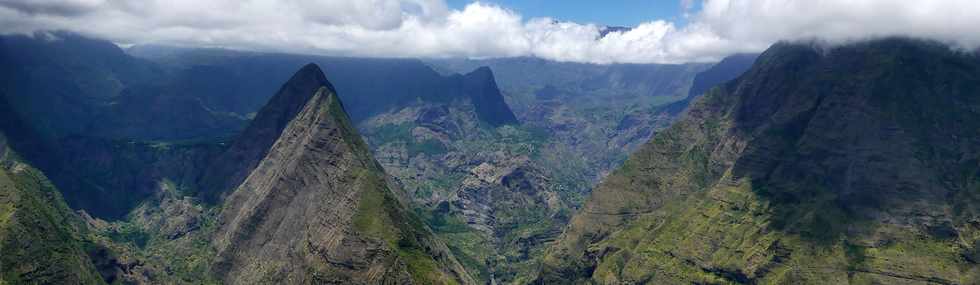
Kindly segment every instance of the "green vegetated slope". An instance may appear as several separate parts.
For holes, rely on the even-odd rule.
[[[212,242],[216,250],[216,259],[211,269],[223,282],[239,284],[271,283],[422,284],[469,284],[473,282],[446,247],[413,212],[406,209],[404,196],[388,187],[389,179],[353,127],[331,84],[327,82],[319,68],[311,64],[300,70],[272,100],[272,107],[300,103],[294,112],[271,112],[263,110],[252,125],[270,126],[266,119],[287,122],[278,133],[251,127],[240,140],[255,140],[247,135],[276,135],[274,142],[237,188],[227,196],[218,219],[218,228]],[[230,151],[250,148],[233,146]]]
[[[206,260],[210,249],[204,238],[212,230],[213,214],[191,199],[179,197],[177,184],[163,177],[156,195],[127,217],[112,223],[93,218],[83,211],[78,215],[66,205],[60,192],[41,171],[28,164],[21,152],[14,151],[15,147],[33,154],[52,150],[13,112],[3,112],[0,127],[4,134],[11,133],[11,138],[0,134],[0,245],[0,283],[23,284],[183,283],[200,283],[211,280],[200,260]],[[89,172],[99,172],[105,160],[93,159],[92,164],[84,164]],[[115,150],[132,155],[132,149],[124,148]],[[157,173],[140,179],[151,179],[167,173]],[[0,109],[10,108],[4,101],[0,101]],[[100,147],[92,150],[102,152],[108,151]],[[93,145],[90,141],[81,145]],[[153,169],[142,169],[149,173]],[[130,164],[135,167],[143,164]]]
[[[80,219],[66,206],[59,193],[43,174],[30,166],[21,162],[15,153],[7,146],[5,137],[0,132],[0,284],[22,284],[27,283],[54,284],[58,283],[91,284],[105,283],[89,256],[90,251],[94,251],[96,246],[86,239],[87,233]]]
[[[801,44],[778,44],[767,50],[743,77],[710,92],[691,107],[683,119],[657,135],[608,178],[604,180],[549,253],[538,280],[543,283],[754,284],[974,284],[980,281],[978,257],[980,211],[980,59],[975,55],[953,51],[941,44],[905,39],[885,39],[839,47],[824,48]]]
[[[197,183],[205,174],[205,170],[210,161],[225,150],[225,146],[218,142],[206,141],[145,141],[97,138],[93,137],[71,136],[59,140],[56,147],[61,154],[45,153],[37,155],[54,162],[45,171],[62,192],[71,207],[83,210],[95,217],[112,221],[125,220],[132,211],[159,194],[161,181],[168,180],[182,191],[181,195],[195,196],[198,191]]]

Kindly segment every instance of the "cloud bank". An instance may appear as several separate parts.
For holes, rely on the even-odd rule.
[[[626,31],[613,31],[600,36],[604,27],[598,24],[566,22],[548,18],[524,18],[519,13],[502,7],[475,2],[460,10],[448,8],[444,0],[0,0],[0,33],[29,33],[39,30],[69,30],[126,44],[162,44],[365,57],[462,57],[475,58],[533,56],[551,60],[596,63],[674,63],[715,61],[734,52],[760,52],[776,41],[817,39],[832,42],[845,42],[885,36],[911,36],[937,40],[970,50],[980,46],[980,16],[980,0],[938,0],[916,1],[874,0],[680,0],[688,23],[682,26],[669,21],[652,19]]]

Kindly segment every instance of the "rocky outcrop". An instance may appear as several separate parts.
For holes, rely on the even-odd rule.
[[[980,273],[968,256],[975,252],[978,236],[978,166],[980,159],[978,98],[980,58],[951,50],[941,44],[904,39],[887,39],[831,48],[798,44],[778,44],[769,49],[743,77],[698,99],[679,122],[657,135],[601,183],[549,253],[538,280],[542,283],[761,284],[975,284]]]
[[[481,67],[463,76],[462,81],[462,93],[469,95],[471,101],[479,118],[493,126],[514,125],[519,123],[517,119],[505,101],[495,81],[492,71],[487,67]]]
[[[350,121],[333,88],[314,64],[301,69],[260,114],[232,149],[240,157],[251,159],[263,154],[238,187],[228,195],[219,218],[218,230],[213,240],[218,256],[211,270],[225,282],[235,284],[276,283],[414,284],[473,283],[470,278],[447,249],[414,214],[408,211],[397,193],[390,189],[384,171],[374,160]],[[268,144],[266,151],[257,149]]]

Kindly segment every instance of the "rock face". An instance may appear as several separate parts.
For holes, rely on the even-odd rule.
[[[542,283],[663,284],[973,284],[980,282],[980,269],[975,258],[980,238],[980,164],[980,110],[980,58],[954,51],[940,44],[903,39],[888,39],[832,48],[779,43],[763,54],[751,70],[736,81],[700,98],[674,126],[658,134],[619,169],[604,180],[549,253],[538,280]]]
[[[248,161],[262,154],[256,166],[247,172],[247,177],[226,199],[213,242],[218,254],[212,270],[225,282],[235,284],[279,283],[410,284],[473,283],[445,246],[433,237],[427,227],[404,206],[401,198],[388,187],[386,174],[374,160],[367,147],[353,128],[333,88],[315,65],[308,65],[298,72],[259,114],[231,151]],[[265,144],[268,150],[258,151]]]
[[[307,104],[312,95],[317,93],[320,88],[326,86],[329,90],[333,88],[316,65],[307,65],[289,79],[259,112],[249,126],[233,142],[229,149],[219,156],[206,171],[200,184],[204,190],[203,194],[207,200],[215,201],[225,192],[235,188],[242,183],[249,174],[257,167],[287,126]]]
[[[462,81],[464,94],[468,94],[478,116],[481,120],[486,122],[493,126],[514,125],[519,123],[517,119],[505,101],[499,90],[495,81],[494,76],[490,68],[484,66],[479,68],[463,77]]]

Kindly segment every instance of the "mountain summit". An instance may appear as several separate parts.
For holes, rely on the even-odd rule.
[[[207,174],[203,176],[201,185],[205,188],[204,196],[212,201],[216,201],[221,194],[238,186],[266,155],[288,124],[309,102],[318,93],[320,88],[325,88],[328,94],[336,94],[335,90],[318,66],[314,64],[307,64],[291,77],[258,113],[250,124],[232,143],[228,150],[216,159],[207,170]]]
[[[262,156],[253,167],[244,164],[247,174],[239,186],[226,197],[219,219],[218,230],[213,241],[218,255],[212,270],[226,282],[236,284],[276,283],[420,284],[473,283],[446,247],[433,236],[426,226],[405,207],[398,194],[388,187],[387,176],[371,155],[367,147],[353,127],[333,88],[316,65],[307,65],[293,77],[259,114],[251,125],[229,151],[247,160]]]
[[[904,39],[888,39],[832,48],[783,43],[773,46],[758,59],[753,68],[733,83],[714,89],[696,102],[679,122],[656,136],[595,190],[548,257],[539,281],[547,284],[588,281],[605,284],[976,284],[980,275],[980,187],[980,95],[980,58],[935,43]]]
[[[511,125],[515,125],[519,123],[516,117],[505,101],[497,85],[492,72],[490,68],[483,66],[463,76],[462,82],[463,86],[462,91],[469,95],[476,112],[479,118],[493,126]]]

